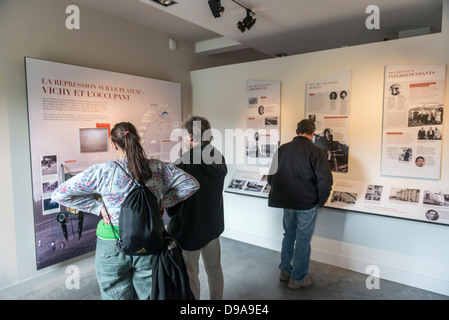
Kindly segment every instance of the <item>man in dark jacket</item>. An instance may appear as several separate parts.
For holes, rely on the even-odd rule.
[[[283,220],[284,234],[281,251],[280,276],[280,281],[289,281],[288,288],[297,289],[312,285],[313,280],[308,274],[311,250],[310,243],[314,229],[318,208],[322,207],[329,197],[333,182],[332,175],[325,152],[311,141],[315,130],[315,123],[306,119],[298,123],[296,131],[297,135],[292,141],[281,146],[273,158],[268,177],[268,183],[272,186],[267,200],[270,207],[283,208]]]
[[[166,210],[171,218],[168,225],[167,230],[180,244],[183,249],[183,254],[190,280],[190,285],[196,299],[200,299],[199,264],[199,258],[201,254],[208,278],[210,299],[223,299],[223,277],[221,265],[221,253],[219,237],[224,230],[223,186],[227,170],[224,157],[209,141],[212,140],[210,123],[203,117],[194,116],[184,122],[183,127],[187,132],[190,148],[174,163],[181,169],[195,177],[200,185],[200,189],[191,197]]]

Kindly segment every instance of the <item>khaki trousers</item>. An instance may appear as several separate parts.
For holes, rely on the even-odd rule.
[[[201,255],[208,281],[210,297],[211,300],[223,300],[223,276],[221,264],[221,251],[219,237],[211,241],[202,248],[198,250],[192,251],[183,250],[183,255],[189,276],[191,289],[197,301],[200,299],[199,261],[200,255]]]

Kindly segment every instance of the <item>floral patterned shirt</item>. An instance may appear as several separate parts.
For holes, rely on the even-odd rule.
[[[67,207],[80,210],[89,213],[100,215],[101,207],[105,206],[110,216],[113,225],[118,226],[121,205],[126,197],[133,187],[134,183],[129,174],[127,174],[113,161],[109,161],[104,163],[94,165],[63,183],[51,194],[51,200]],[[146,186],[161,200],[161,204],[165,207],[170,207],[187,198],[196,192],[199,188],[199,183],[190,175],[186,173],[172,164],[155,159],[149,159],[149,164],[153,175],[151,179],[146,182]],[[117,160],[124,169],[128,172],[126,159]],[[103,202],[94,199],[94,194],[100,194]]]

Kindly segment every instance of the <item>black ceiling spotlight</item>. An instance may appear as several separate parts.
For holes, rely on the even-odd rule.
[[[254,12],[247,8],[246,9],[247,14],[246,16],[243,20],[238,22],[237,25],[238,28],[242,33],[246,31],[244,30],[250,30],[255,23],[256,21],[256,19],[252,17],[256,14]]]
[[[250,30],[257,20],[254,18],[255,14],[252,10],[248,8],[239,2],[235,0],[231,0],[242,7],[246,9],[246,16],[243,20],[238,22],[237,25],[238,28],[242,33],[246,31],[246,30]]]
[[[216,18],[220,17],[223,13],[225,8],[221,6],[221,1],[219,0],[209,0],[208,3],[211,11],[214,17]]]

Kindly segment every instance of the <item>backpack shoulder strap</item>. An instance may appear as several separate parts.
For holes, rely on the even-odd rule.
[[[123,167],[117,160],[113,161],[117,164],[117,166],[121,168],[125,173],[125,174],[131,178],[132,178],[130,175]]]
[[[117,160],[113,161],[119,166],[128,177],[132,180],[135,185],[139,185],[135,180],[123,167]]]
[[[106,210],[107,215],[109,220],[109,224],[111,227],[113,235],[116,241],[116,244],[119,248],[120,246],[120,240],[118,236],[117,237],[117,232],[112,224],[112,218],[108,211]],[[103,201],[103,205],[105,206],[106,209],[106,207]]]

